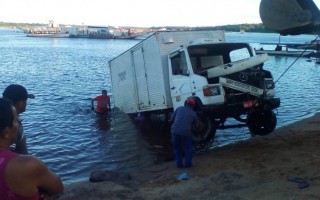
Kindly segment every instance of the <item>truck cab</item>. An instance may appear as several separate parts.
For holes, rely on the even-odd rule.
[[[263,69],[263,64],[268,58],[267,54],[261,55],[256,55],[253,49],[246,43],[228,43],[206,41],[194,42],[187,46],[183,46],[169,54],[168,61],[171,95],[173,107],[176,108],[183,105],[185,99],[192,98],[196,100],[198,116],[201,116],[203,123],[207,128],[200,132],[199,141],[204,142],[208,136],[214,134],[208,129],[217,128],[225,128],[224,123],[228,117],[232,117],[241,122],[246,122],[250,130],[255,134],[265,135],[274,130],[276,123],[276,118],[272,110],[280,105],[280,100],[275,97],[274,86],[272,74],[268,71]],[[258,126],[256,122],[257,117],[261,118]],[[247,119],[242,118],[243,115],[247,115]]]
[[[275,97],[273,78],[271,73],[263,68],[263,64],[268,58],[267,54],[256,55],[254,50],[246,43],[226,43],[224,31],[198,31],[178,31],[156,32],[113,59],[109,61],[110,70],[115,106],[124,112],[129,114],[135,118],[143,119],[148,122],[155,120],[161,125],[165,125],[174,109],[183,105],[188,98],[193,98],[196,102],[196,110],[200,125],[194,128],[194,143],[201,145],[205,148],[211,145],[217,129],[222,129],[243,126],[249,128],[251,133],[259,135],[266,135],[273,131],[276,125],[276,117],[272,110],[280,106],[280,100]],[[228,118],[235,118],[241,124],[229,125],[224,125]]]

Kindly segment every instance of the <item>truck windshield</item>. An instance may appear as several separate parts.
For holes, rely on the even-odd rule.
[[[248,44],[244,43],[219,43],[217,44],[195,45],[188,47],[188,51],[190,59],[194,73],[200,73],[208,69],[228,63],[229,63],[244,59],[252,56],[251,50]]]

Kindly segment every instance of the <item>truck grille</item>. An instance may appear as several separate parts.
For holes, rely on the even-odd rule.
[[[256,87],[245,84],[240,82],[225,78],[220,77],[219,80],[219,81],[223,86],[231,88],[245,93],[248,93],[255,96],[259,96],[263,94],[263,90]]]

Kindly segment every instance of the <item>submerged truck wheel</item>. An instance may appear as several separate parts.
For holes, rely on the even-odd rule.
[[[253,110],[249,112],[247,116],[247,125],[251,133],[258,135],[266,135],[270,133],[275,129],[277,122],[276,116],[272,110]]]
[[[202,113],[197,113],[198,121],[198,123],[193,126],[193,143],[196,145],[206,146],[211,145],[211,144],[214,140],[215,132],[216,134],[216,129],[211,119]]]

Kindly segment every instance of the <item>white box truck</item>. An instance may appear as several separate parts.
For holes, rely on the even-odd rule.
[[[253,134],[266,135],[273,131],[277,123],[275,114],[272,110],[280,106],[280,99],[275,97],[273,77],[270,72],[263,69],[263,64],[268,58],[267,54],[256,55],[253,49],[246,43],[226,43],[224,31],[183,31],[179,32],[156,32],[115,58],[109,61],[115,107],[119,108],[126,113],[134,115],[143,114],[144,118],[160,118],[154,116],[164,116],[163,124],[176,107],[182,106],[187,98],[194,98],[197,104],[196,109],[201,126],[194,132],[194,142],[198,144],[207,144],[212,142],[217,128],[233,128],[234,125],[223,125],[228,118],[233,118],[242,123],[236,125],[247,126]]]

